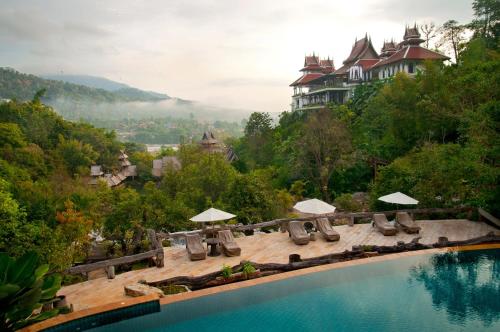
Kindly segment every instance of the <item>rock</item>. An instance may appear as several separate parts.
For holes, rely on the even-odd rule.
[[[158,288],[138,283],[133,284],[124,286],[124,291],[127,296],[136,297],[152,294],[156,294],[160,296],[158,297],[163,297],[164,293]]]

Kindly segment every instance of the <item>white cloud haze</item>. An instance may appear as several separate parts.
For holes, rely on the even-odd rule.
[[[76,0],[44,1],[0,0],[0,66],[12,67],[23,72],[38,74],[58,73],[95,75],[126,83],[134,87],[168,93],[169,95],[222,106],[276,112],[288,109],[291,91],[288,85],[298,77],[304,54],[315,52],[320,55],[333,57],[337,68],[347,56],[355,38],[363,37],[366,31],[372,38],[375,48],[379,50],[384,39],[401,39],[405,24],[434,21],[438,25],[451,18],[464,23],[472,18],[471,0],[378,0],[323,1],[205,0],[188,1],[176,0],[120,0],[104,1]]]

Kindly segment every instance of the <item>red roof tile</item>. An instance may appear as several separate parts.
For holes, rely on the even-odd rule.
[[[356,62],[354,65],[360,65],[364,71],[370,68],[378,62],[381,60],[379,59],[361,59],[357,61]]]
[[[367,51],[371,50],[373,55],[378,56],[376,51],[374,49],[370,39],[366,37],[363,38],[355,42],[354,46],[353,46],[350,54],[347,59],[343,62],[344,64],[353,62],[357,60],[365,55]]]
[[[289,85],[291,86],[295,86],[306,85],[313,80],[323,76],[325,74],[321,73],[309,73],[304,75],[291,84]]]
[[[410,60],[440,60],[444,61],[450,58],[441,54],[427,49],[416,45],[412,45],[410,46],[404,47],[399,50],[388,58],[383,60],[376,64],[371,68],[373,68],[397,62],[405,59]]]
[[[300,71],[318,71],[318,72],[322,70],[322,67],[320,65],[316,64],[312,64],[308,65],[301,69]]]

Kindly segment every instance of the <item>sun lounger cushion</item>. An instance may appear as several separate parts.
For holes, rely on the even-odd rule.
[[[397,212],[396,215],[396,221],[406,233],[410,234],[419,233],[420,229],[421,229],[410,216],[407,212]]]
[[[291,237],[294,242],[295,243],[299,245],[307,244],[309,242],[310,238],[309,234],[306,231],[302,223],[297,221],[291,221],[290,223],[289,221],[288,229]]]
[[[396,227],[389,223],[386,218],[385,214],[374,214],[373,217],[374,225],[377,229],[379,231],[384,235],[387,236],[396,235],[397,231]]]
[[[317,227],[318,229],[323,236],[327,241],[337,241],[340,239],[340,235],[333,229],[328,219],[326,218],[320,218],[316,220]]]
[[[201,237],[197,234],[188,234],[190,235],[186,235],[186,246],[187,250],[190,260],[202,260],[206,258],[206,251],[202,243]]]
[[[222,249],[222,250],[226,256],[239,256],[241,253],[241,249],[237,244],[234,239],[232,232],[229,230],[218,231],[218,235]]]

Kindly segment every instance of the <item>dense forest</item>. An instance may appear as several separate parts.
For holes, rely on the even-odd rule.
[[[240,158],[231,164],[220,154],[203,153],[197,144],[183,144],[178,152],[162,150],[162,155],[176,155],[182,163],[182,169],[169,169],[160,181],[151,176],[152,157],[141,145],[119,142],[114,132],[96,128],[89,124],[66,121],[41,101],[43,90],[28,101],[8,101],[0,104],[0,250],[16,257],[33,249],[50,265],[52,271],[62,271],[70,265],[85,259],[91,240],[88,235],[92,231],[100,232],[107,241],[110,255],[117,256],[142,250],[148,244],[140,237],[146,227],[169,232],[196,228],[187,219],[213,205],[237,215],[236,222],[255,223],[288,215],[294,202],[305,197],[316,197],[332,202],[341,210],[357,210],[362,207],[350,197],[353,192],[368,192],[371,199],[371,209],[384,209],[375,197],[395,191],[402,191],[418,199],[422,207],[469,205],[483,207],[499,215],[500,81],[498,8],[494,13],[478,6],[475,21],[468,26],[475,35],[460,45],[456,64],[445,66],[427,62],[425,71],[413,78],[400,74],[386,82],[359,86],[347,105],[331,105],[323,110],[303,112],[283,112],[277,124],[266,113],[253,113],[246,124],[243,137],[226,140]],[[117,157],[121,148],[126,148],[132,163],[138,166],[138,177],[117,188],[109,188],[103,183],[94,187],[88,185],[89,167],[93,164],[102,165],[107,172],[119,168]],[[495,14],[496,21],[485,20]]]

